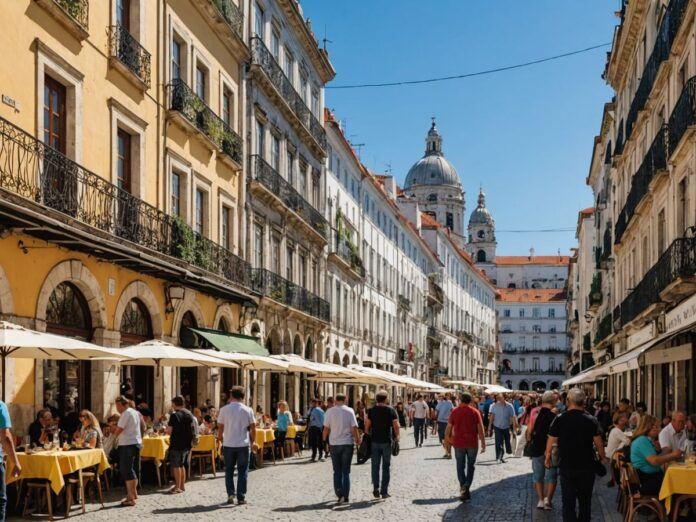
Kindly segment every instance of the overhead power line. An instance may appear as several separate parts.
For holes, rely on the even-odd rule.
[[[370,88],[410,85],[448,81],[492,74],[526,67],[560,59],[580,54],[611,45],[610,42],[601,44],[565,53],[517,64],[457,75],[415,80],[409,80],[394,82],[372,83],[346,85],[326,86],[325,89],[347,89]]]

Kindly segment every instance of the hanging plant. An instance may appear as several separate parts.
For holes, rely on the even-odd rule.
[[[190,263],[194,263],[196,258],[195,249],[195,239],[193,231],[179,216],[174,216],[172,222],[172,255]]]

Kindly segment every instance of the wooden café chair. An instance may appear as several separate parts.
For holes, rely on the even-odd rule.
[[[634,468],[630,463],[626,463],[621,470],[621,485],[627,500],[626,504],[625,517],[625,522],[633,522],[636,513],[642,508],[646,508],[654,512],[658,517],[661,522],[666,521],[666,515],[664,507],[656,496],[642,495],[640,492],[640,481]]]

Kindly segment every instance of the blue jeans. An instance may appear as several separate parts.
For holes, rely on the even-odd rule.
[[[416,446],[421,445],[423,442],[426,430],[425,422],[425,418],[414,418],[413,421],[414,434]]]
[[[7,497],[5,479],[5,475],[6,471],[4,461],[2,460],[2,456],[0,456],[0,522],[5,522],[6,514]]]
[[[556,484],[557,480],[557,467],[545,468],[545,455],[534,457],[532,457],[533,483]]]
[[[457,476],[461,487],[467,487],[471,486],[473,479],[477,454],[477,447],[472,448],[454,448],[456,462]]]
[[[494,426],[495,444],[496,460],[502,459],[504,455],[504,451],[511,455],[512,452],[510,436],[510,429],[508,428],[504,429],[498,428]]]
[[[123,481],[135,480],[138,478],[139,472],[140,454],[141,446],[137,444],[132,445],[127,445],[119,446],[118,450],[119,454],[119,467],[121,475]]]
[[[439,441],[442,444],[445,438],[446,430],[448,423],[446,420],[445,422],[438,421],[437,426]]]
[[[350,445],[332,445],[330,448],[330,453],[333,469],[334,489],[337,497],[349,498],[350,490],[350,470],[354,447],[351,443]]]
[[[374,490],[379,490],[381,494],[387,494],[390,478],[391,443],[375,443],[373,442],[371,446],[372,472],[372,481]],[[381,488],[380,485],[380,462],[381,460],[382,473]]]
[[[228,497],[236,495],[238,500],[244,499],[247,491],[247,480],[249,467],[250,451],[249,446],[237,447],[231,447],[223,446],[223,453],[225,465],[225,484]],[[235,491],[234,476],[235,465],[237,468],[237,487]]]

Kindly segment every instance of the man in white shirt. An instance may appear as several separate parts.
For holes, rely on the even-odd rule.
[[[231,397],[229,403],[220,409],[218,416],[218,440],[222,440],[225,469],[225,482],[228,499],[228,504],[233,504],[236,495],[238,505],[246,504],[247,479],[249,466],[250,452],[250,445],[253,451],[257,451],[255,420],[253,410],[242,402],[245,395],[244,389],[240,386],[234,386],[230,392]],[[238,474],[236,490],[234,482],[234,472],[236,466]]]
[[[353,442],[359,446],[361,437],[357,425],[357,420],[353,409],[345,405],[345,394],[337,394],[335,398],[335,406],[326,411],[324,423],[323,440],[329,443],[333,469],[334,489],[338,500],[337,504],[348,503],[350,491],[350,469],[354,448]]]
[[[672,415],[672,421],[666,427],[662,429],[659,435],[659,442],[662,455],[666,454],[676,450],[683,450],[687,436],[685,429],[686,423],[686,417],[684,413],[676,410]]]
[[[116,410],[121,414],[114,432],[118,439],[119,467],[121,475],[126,487],[127,496],[122,502],[122,506],[134,506],[137,498],[137,475],[136,471],[139,461],[142,444],[141,417],[137,411],[129,406],[129,400],[121,395],[115,402]]]
[[[419,394],[416,401],[413,404],[413,424],[416,447],[422,447],[424,437],[427,438],[426,431],[426,422],[430,410],[428,405],[424,400],[422,394]]]

